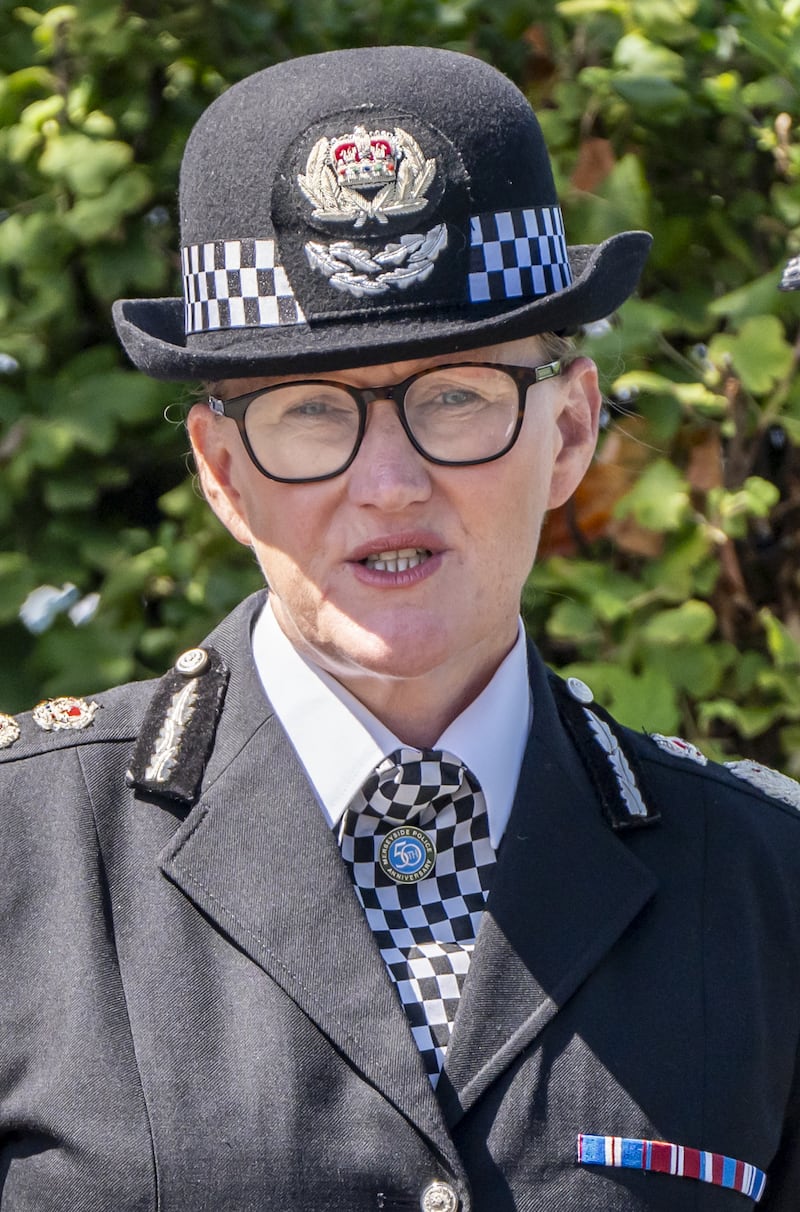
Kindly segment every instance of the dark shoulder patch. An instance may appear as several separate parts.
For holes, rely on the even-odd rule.
[[[626,743],[623,729],[595,702],[591,689],[580,679],[572,677],[564,681],[552,673],[550,679],[561,719],[571,737],[595,788],[607,820],[616,831],[652,825],[660,819],[659,809],[645,797],[644,785],[633,748]]]
[[[213,745],[217,724],[224,700],[229,672],[220,655],[213,648],[194,648],[184,653],[161,681],[145,715],[127,776],[128,785],[145,795],[163,797],[187,806],[193,804],[197,796],[205,767]]]

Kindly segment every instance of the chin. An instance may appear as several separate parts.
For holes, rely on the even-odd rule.
[[[405,609],[395,614],[362,621],[339,615],[337,623],[321,641],[317,650],[332,673],[337,676],[361,672],[389,678],[415,678],[429,673],[448,659],[452,642],[447,626],[439,620],[425,619]]]

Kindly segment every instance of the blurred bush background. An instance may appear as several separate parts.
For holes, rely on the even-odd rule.
[[[638,298],[586,337],[604,375],[608,416],[599,457],[576,501],[550,518],[524,603],[526,619],[552,664],[585,677],[608,706],[630,725],[687,736],[715,756],[751,756],[800,776],[800,296],[777,291],[782,265],[800,249],[800,0],[183,0],[81,0],[75,5],[36,1],[0,12],[0,707],[20,711],[47,694],[92,692],[114,682],[159,673],[261,579],[250,557],[223,534],[194,489],[180,416],[193,388],[153,383],[128,368],[109,323],[114,298],[179,294],[175,186],[183,144],[194,119],[230,83],[279,59],[343,46],[403,42],[442,46],[484,57],[516,79],[537,109],[550,145],[571,242],[593,242],[625,227],[645,227],[655,234],[655,249]]]

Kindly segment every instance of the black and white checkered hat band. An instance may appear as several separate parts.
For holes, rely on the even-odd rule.
[[[274,239],[217,240],[181,249],[185,309],[185,334],[249,327],[268,327],[304,324],[306,319],[283,267],[276,260],[276,247]],[[510,210],[483,214],[470,219],[470,249],[468,291],[470,303],[544,297],[564,289],[572,280],[560,207],[556,206]]]
[[[217,241],[183,247],[181,254],[184,290],[186,335],[207,331],[249,327],[267,327],[304,324],[305,317],[282,267],[275,259],[275,241],[270,238]]]
[[[557,293],[571,284],[572,279],[561,211],[558,206],[510,210],[484,214],[471,219],[470,243],[469,294],[472,304],[518,298],[537,298]]]

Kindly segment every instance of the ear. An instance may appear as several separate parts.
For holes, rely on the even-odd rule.
[[[547,508],[554,509],[561,505],[572,495],[588,469],[596,447],[602,400],[595,363],[586,357],[579,357],[570,363],[559,383],[560,396],[556,408],[556,422],[559,442],[552,474]]]
[[[215,415],[206,405],[199,403],[193,406],[187,418],[187,426],[203,493],[218,518],[238,542],[252,547],[252,536],[247,523],[242,497],[235,484],[233,473],[235,462],[233,443],[240,441],[232,421]]]

